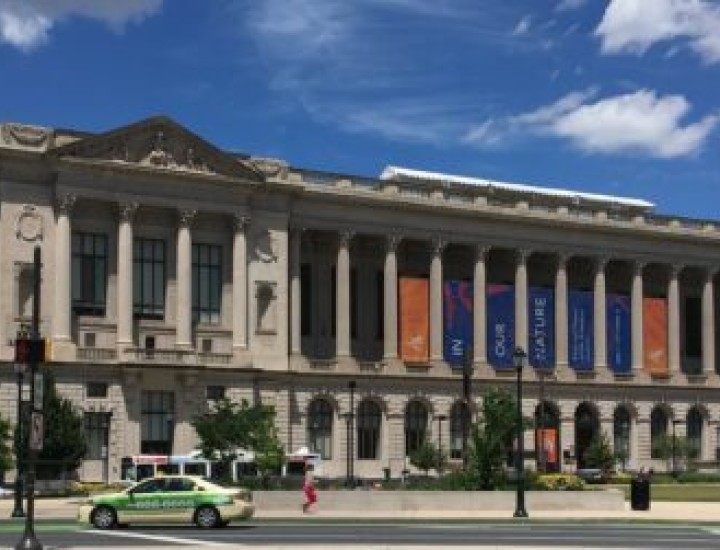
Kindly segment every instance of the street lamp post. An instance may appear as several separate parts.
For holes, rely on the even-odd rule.
[[[547,459],[545,449],[545,407],[544,384],[544,372],[538,369],[537,373],[539,377],[539,438],[536,438],[536,445],[538,445],[539,455],[539,469],[542,474],[546,473]]]
[[[357,385],[356,381],[352,380],[348,383],[349,393],[349,410],[347,418],[347,451],[348,455],[347,460],[347,486],[351,488],[355,486],[354,473],[354,395]]]
[[[23,377],[25,369],[25,364],[19,361],[14,364],[14,369],[16,374],[17,388],[17,406],[15,436],[16,472],[14,491],[14,507],[10,517],[25,517],[25,513],[23,509],[23,499],[22,495],[23,485],[23,466],[22,432],[23,428],[22,415],[22,403]]]
[[[516,483],[516,505],[514,513],[514,517],[519,518],[527,518],[528,514],[525,506],[524,453],[522,403],[522,375],[526,353],[521,347],[517,347],[513,354],[513,363],[516,370],[517,378],[517,393],[516,444],[516,454],[515,458],[516,474],[517,478]]]

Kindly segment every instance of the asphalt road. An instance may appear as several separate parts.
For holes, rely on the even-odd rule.
[[[38,524],[36,531],[39,540],[44,546],[58,549],[71,547],[104,548],[138,546],[146,547],[161,546],[211,545],[217,547],[245,544],[254,547],[266,545],[325,545],[335,547],[346,544],[380,544],[405,547],[438,545],[438,547],[491,545],[521,547],[526,546],[556,548],[568,547],[666,549],[691,548],[695,550],[720,548],[720,525],[710,526],[599,524],[479,523],[456,522],[392,523],[354,524],[316,521],[311,523],[296,522],[278,523],[255,523],[221,529],[201,530],[191,527],[166,526],[162,527],[124,528],[107,531],[87,529],[74,523],[51,522]],[[12,547],[19,541],[22,531],[22,524],[2,523],[0,527],[0,548]]]

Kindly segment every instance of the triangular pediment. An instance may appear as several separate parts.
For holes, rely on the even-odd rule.
[[[224,152],[167,117],[161,116],[151,118],[117,129],[104,133],[85,137],[57,148],[52,153],[59,158],[74,158],[142,166],[155,169],[189,173],[212,174],[260,181],[264,180],[262,174],[247,161]]]

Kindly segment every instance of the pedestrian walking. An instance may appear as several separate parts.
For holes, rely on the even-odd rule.
[[[305,469],[305,473],[303,483],[303,492],[305,497],[305,501],[302,506],[303,513],[308,513],[310,509],[317,501],[317,497],[314,478],[313,468],[313,464],[306,464]]]

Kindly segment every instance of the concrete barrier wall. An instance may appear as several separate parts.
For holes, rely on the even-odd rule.
[[[376,512],[388,511],[401,512],[430,511],[461,512],[469,512],[481,510],[506,510],[513,509],[515,504],[515,493],[510,491],[486,492],[403,491],[359,490],[349,491],[340,490],[336,491],[319,491],[318,495],[323,508],[339,512],[343,511]],[[527,491],[526,496],[527,506],[535,510],[590,510],[624,510],[625,506],[623,492],[615,489],[596,491]],[[253,495],[257,510],[274,511],[295,511],[303,501],[304,497],[301,491],[255,491]]]

